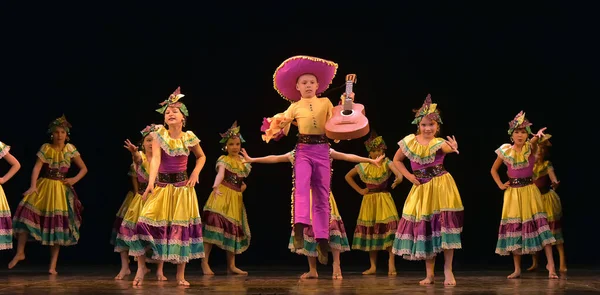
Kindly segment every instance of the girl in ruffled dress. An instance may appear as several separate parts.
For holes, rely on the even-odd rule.
[[[376,274],[377,251],[387,251],[389,255],[388,264],[388,275],[396,275],[395,258],[392,248],[399,218],[393,198],[388,189],[388,182],[393,173],[396,177],[392,189],[401,182],[403,177],[388,157],[383,159],[383,165],[373,165],[369,163],[359,163],[344,176],[350,186],[363,196],[352,244],[352,249],[369,252],[370,268],[362,273],[365,275]],[[385,156],[386,145],[382,137],[372,132],[370,138],[364,143],[371,159]],[[365,184],[366,188],[361,188],[354,179],[358,175]]]
[[[329,247],[333,257],[333,274],[332,279],[337,280],[342,279],[340,259],[340,253],[350,251],[349,243],[347,237],[345,228],[332,193],[329,191],[329,201],[331,209],[329,227]],[[309,265],[309,271],[301,276],[302,279],[311,279],[318,278],[317,267],[317,258],[320,256],[317,250],[318,244],[311,224],[303,229],[303,247],[299,248],[295,246],[294,232],[296,231],[292,230],[288,246],[291,251],[298,254],[307,256]],[[293,168],[295,161],[295,150],[282,155],[271,155],[263,157],[253,158],[249,157],[246,151],[242,149],[241,153],[244,157],[245,162],[252,163],[264,163],[269,164],[286,162],[290,162]],[[351,154],[346,154],[330,149],[330,160],[340,160],[358,163],[370,163],[378,166],[383,159],[383,155],[375,159],[370,159]],[[315,209],[312,202],[312,193],[311,196],[311,215]],[[294,196],[292,192],[292,205]]]
[[[199,175],[205,163],[206,159],[198,138],[192,131],[186,131],[182,130],[189,115],[186,106],[179,101],[183,96],[179,87],[161,105],[157,111],[164,115],[164,120],[168,128],[160,124],[150,133],[153,138],[148,185],[142,197],[144,204],[136,225],[137,244],[130,246],[130,255],[138,257],[138,268],[133,285],[138,286],[142,284],[146,272],[145,263],[147,254],[155,261],[170,262],[177,265],[177,273],[176,277],[178,285],[188,286],[189,282],[185,278],[185,267],[189,260],[203,258],[204,254],[202,235],[202,226],[196,192],[194,187],[199,181]],[[196,165],[189,177],[187,171],[187,163],[190,152],[196,156]]]
[[[552,145],[549,140],[552,136],[546,133],[539,141],[533,173],[533,181],[540,191],[543,204],[547,215],[549,226],[556,241],[553,245],[558,249],[560,264],[559,272],[565,272],[567,271],[564,247],[564,240],[562,232],[561,220],[562,214],[562,207],[560,198],[555,191],[559,183],[553,166],[549,160],[549,150]],[[538,253],[532,254],[533,264],[528,270],[531,271],[536,269],[538,265]]]
[[[71,125],[63,115],[52,122],[47,132],[51,134],[51,143],[43,144],[37,154],[38,158],[34,166],[31,177],[31,187],[24,193],[24,197],[20,203],[13,218],[13,229],[18,241],[16,254],[8,266],[10,270],[20,261],[25,259],[25,245],[28,240],[34,240],[51,247],[51,256],[49,270],[49,274],[57,274],[56,268],[59,251],[61,246],[71,246],[77,244],[80,236],[81,212],[83,208],[74,190],[73,186],[84,177],[88,170],[74,144],[68,143]],[[79,169],[77,175],[71,178],[67,177],[67,173],[72,163],[76,163]]]
[[[444,252],[444,265],[445,285],[456,285],[452,267],[454,249],[461,249],[462,245],[460,236],[463,226],[463,204],[455,182],[451,174],[446,171],[443,164],[446,154],[454,152],[458,153],[456,140],[449,136],[447,141],[437,137],[442,122],[437,105],[432,103],[431,96],[428,94],[422,107],[418,110],[412,123],[418,126],[416,134],[410,134],[398,142],[399,148],[396,153],[393,161],[405,178],[414,183],[405,201],[394,242],[393,253],[407,260],[425,260],[426,266],[426,278],[420,281],[421,285],[434,284],[434,270],[436,257],[439,253]],[[408,171],[403,162],[407,157],[410,161],[412,173]]]
[[[250,244],[251,235],[247,219],[247,215],[243,201],[243,192],[245,188],[244,179],[248,177],[251,170],[251,164],[243,162],[243,158],[240,154],[241,144],[245,142],[240,132],[240,128],[235,121],[232,127],[222,134],[220,143],[224,145],[223,149],[228,153],[219,157],[216,164],[217,174],[213,185],[213,189],[203,209],[203,236],[205,256],[202,261],[202,270],[205,275],[215,275],[209,265],[209,259],[212,248],[216,246],[226,251],[227,263],[227,272],[233,274],[245,275],[248,273],[238,268],[235,263],[235,256],[246,251]]]
[[[547,259],[547,269],[551,279],[558,278],[555,269],[554,261],[552,255],[552,244],[556,242],[548,223],[548,219],[545,210],[540,191],[533,181],[533,171],[535,163],[535,155],[537,148],[537,142],[546,128],[540,129],[536,135],[530,140],[528,136],[532,134],[530,127],[532,125],[526,118],[522,110],[509,124],[508,133],[511,137],[512,144],[506,143],[496,149],[497,158],[491,169],[491,175],[500,189],[505,191],[502,213],[502,217],[499,229],[498,240],[495,252],[501,256],[513,254],[514,272],[507,277],[510,279],[519,278],[521,274],[521,254],[532,254],[544,249]],[[507,166],[509,179],[507,182],[502,182],[497,171],[503,163]]]
[[[5,250],[12,249],[13,245],[13,233],[11,213],[2,185],[12,178],[20,168],[21,166],[18,160],[14,156],[9,153],[11,147],[0,141],[0,159],[4,158],[11,167],[9,170],[4,176],[0,177],[0,250]]]
[[[126,276],[130,274],[128,254],[131,248],[140,245],[136,232],[136,225],[143,206],[142,195],[146,190],[148,183],[148,174],[150,163],[149,161],[152,157],[152,146],[153,138],[149,133],[155,129],[153,123],[141,131],[142,139],[140,146],[142,150],[138,151],[138,147],[134,145],[128,140],[125,141],[125,148],[131,152],[133,161],[132,167],[133,171],[133,177],[132,181],[134,190],[133,196],[129,200],[126,198],[117,216],[119,222],[116,228],[114,250],[120,253],[121,257],[122,265],[120,272],[114,279],[121,280]],[[163,273],[163,261],[157,261],[157,270],[156,272],[157,280],[162,281],[167,280]],[[150,272],[144,264],[145,273]],[[133,249],[137,251],[142,249]]]

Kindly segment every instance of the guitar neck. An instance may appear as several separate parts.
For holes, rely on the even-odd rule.
[[[351,81],[346,81],[346,89],[345,94],[346,92],[346,98],[344,102],[344,108],[342,108],[346,111],[352,110],[352,100],[350,97],[351,92],[352,94],[353,88],[353,82]]]

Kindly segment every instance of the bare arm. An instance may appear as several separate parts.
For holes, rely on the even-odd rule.
[[[213,190],[217,188],[221,183],[223,181],[225,172],[225,168],[223,165],[219,165],[217,174],[215,178],[213,186],[212,185]]]
[[[247,188],[247,186],[245,182],[242,182],[241,189],[242,194]]]
[[[44,163],[42,162],[40,158],[37,158],[36,162],[33,168],[31,176],[31,182],[30,187],[24,194],[24,195],[28,195],[32,192],[36,192],[37,190],[37,180],[39,176],[39,174]]]
[[[397,168],[398,172],[402,174],[403,176],[408,178],[411,174],[406,167],[403,162],[403,161],[406,157],[402,152],[399,148],[394,156],[393,161],[394,166]]]
[[[397,184],[403,181],[403,176],[399,170],[393,162],[387,162],[389,163],[388,166],[391,171],[395,174],[396,178],[394,182],[396,184]]]
[[[142,162],[142,157],[139,152],[135,151],[137,152],[132,152],[132,157],[133,163],[137,164],[136,165],[140,164],[141,166]]]
[[[72,185],[78,182],[87,174],[88,170],[84,162],[81,157],[82,156],[78,156],[72,159],[73,161],[79,169],[79,171],[76,176],[72,178],[73,182],[73,183],[70,184]]]
[[[554,183],[559,183],[559,182],[555,173],[554,169],[550,167],[549,169],[548,167],[548,174],[553,184]]]
[[[149,181],[147,190],[146,191],[153,189],[158,173],[158,170],[160,166],[161,162],[161,148],[158,139],[154,138],[152,144],[152,157],[150,163]]]
[[[493,165],[490,172],[494,180],[500,189],[506,189],[508,186],[504,183],[501,180],[499,175],[498,170],[503,163],[503,159],[498,156]]]
[[[2,177],[0,177],[0,184],[4,184],[5,183],[12,178],[21,167],[21,166],[18,160],[13,156],[9,153],[5,153],[7,154],[3,158],[11,165],[11,167],[7,173]]]
[[[360,194],[363,195],[367,193],[368,191],[368,189],[363,189],[355,182],[354,178],[357,174],[358,176],[358,169],[359,168],[355,167],[352,169],[346,174],[345,179],[350,186],[356,191]]]
[[[136,176],[131,176],[132,186],[134,194],[138,192],[139,190],[139,184]]]
[[[199,144],[192,147],[191,150],[194,154],[196,157],[196,162],[194,170],[191,172],[194,173],[198,177],[205,164],[206,160],[205,154]],[[154,150],[153,153],[154,155]]]
[[[357,155],[344,153],[333,150],[331,150],[331,157],[335,160],[339,160],[356,163],[367,163],[376,164],[373,159],[368,158],[359,156]]]

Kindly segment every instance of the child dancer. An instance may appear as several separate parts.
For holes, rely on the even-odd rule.
[[[146,190],[148,183],[149,160],[152,156],[152,145],[153,139],[150,133],[154,128],[153,123],[141,131],[142,139],[140,146],[142,151],[138,151],[138,147],[134,145],[128,140],[125,141],[125,148],[131,152],[133,161],[133,179],[134,195],[126,205],[127,199],[119,212],[124,212],[116,230],[115,243],[115,252],[119,252],[121,256],[122,266],[121,270],[115,278],[117,280],[121,280],[126,276],[130,274],[128,253],[132,246],[139,245],[137,235],[135,232],[137,221],[143,207],[142,195]],[[167,280],[163,273],[163,261],[158,261],[157,270],[156,272],[157,280],[162,281]],[[144,265],[145,273],[151,271]]]
[[[304,246],[303,236],[304,228],[312,224],[318,245],[319,260],[322,264],[327,264],[330,213],[329,202],[330,180],[329,142],[325,134],[325,124],[332,116],[333,105],[327,97],[316,97],[328,88],[334,78],[338,65],[333,62],[311,56],[294,56],[284,61],[276,70],[274,76],[274,87],[282,97],[292,102],[286,111],[267,120],[269,127],[262,129],[265,133],[262,138],[267,142],[287,134],[292,121],[297,120],[299,132],[296,150],[296,162],[294,166],[294,186],[293,219],[295,235],[294,246],[299,249]],[[313,193],[314,211],[313,220],[310,219],[310,193],[311,189]]]
[[[28,239],[39,241],[43,245],[51,246],[51,259],[49,269],[50,274],[57,274],[56,267],[60,246],[69,246],[78,244],[82,207],[73,187],[87,172],[87,168],[81,157],[79,152],[73,144],[66,143],[69,139],[71,125],[63,115],[52,122],[49,126],[48,132],[51,136],[52,143],[43,144],[37,154],[38,158],[33,169],[31,177],[31,187],[24,193],[24,197],[17,208],[13,221],[13,229],[18,241],[16,254],[8,266],[10,270],[20,261],[25,259],[25,245]],[[67,178],[67,173],[73,161],[78,166],[79,172],[75,177]]]
[[[560,199],[558,195],[555,191],[559,183],[553,166],[549,160],[549,149],[552,145],[549,140],[552,136],[546,133],[538,142],[535,164],[533,170],[533,181],[540,191],[543,204],[547,215],[549,226],[556,241],[555,245],[559,253],[560,265],[559,271],[563,272],[567,271],[565,254],[564,249],[564,242],[561,224],[562,208]],[[538,258],[537,253],[532,254],[533,264],[528,270],[531,271],[536,269],[538,265]]]
[[[155,130],[150,133],[153,138],[148,185],[141,199],[146,200],[136,226],[138,241],[130,247],[130,255],[138,256],[138,269],[133,283],[134,287],[141,285],[145,274],[145,255],[147,251],[153,260],[169,262],[177,264],[177,279],[178,285],[188,286],[189,282],[185,280],[185,265],[191,259],[204,258],[202,235],[202,227],[196,192],[194,186],[198,183],[199,175],[205,163],[206,159],[203,151],[199,144],[200,141],[192,131],[186,131],[182,130],[189,115],[186,106],[179,101],[183,96],[179,87],[161,105],[163,106],[156,111],[164,115],[164,120],[169,129],[159,124]],[[186,170],[190,150],[196,157],[196,165],[189,178]]]
[[[342,275],[340,261],[340,253],[350,250],[345,228],[341,217],[338,211],[336,203],[332,193],[330,191],[329,200],[331,208],[331,219],[329,223],[329,248],[333,256],[333,279],[342,279]],[[296,233],[292,230],[289,247],[292,252],[307,256],[309,265],[309,272],[303,274],[300,278],[305,279],[318,278],[316,258],[319,256],[317,249],[318,246],[312,226],[309,224],[303,231],[303,247],[297,248],[294,237]],[[249,163],[264,163],[268,164],[286,162],[290,162],[293,168],[296,158],[296,149],[283,155],[272,155],[263,157],[253,158],[249,157],[246,151],[242,149],[241,153],[244,157],[244,160]],[[330,148],[330,161],[334,160],[341,160],[358,163],[364,162],[379,165],[384,156],[374,159],[370,159],[350,154],[340,153]],[[316,209],[313,205],[311,192],[310,206],[310,216],[312,217]],[[292,202],[294,197],[292,194]]]
[[[0,159],[4,158],[11,166],[8,172],[4,176],[0,177],[0,250],[5,250],[12,249],[12,238],[13,240],[12,231],[13,231],[12,226],[11,212],[5,194],[3,190],[2,185],[12,178],[21,167],[17,159],[9,153],[10,147],[2,142],[0,142]]]
[[[203,236],[205,256],[202,260],[202,270],[205,275],[215,275],[209,265],[209,258],[213,245],[225,250],[227,254],[227,263],[228,273],[244,275],[248,273],[236,267],[235,262],[235,255],[243,253],[249,247],[251,235],[247,220],[247,216],[243,201],[242,188],[244,179],[248,177],[251,170],[251,164],[243,162],[239,153],[244,140],[240,132],[240,128],[235,121],[231,128],[221,135],[220,143],[224,145],[223,149],[228,154],[219,157],[216,164],[217,174],[213,186],[213,190],[204,206],[203,215],[204,222],[203,227]]]
[[[544,249],[547,257],[547,268],[551,279],[557,278],[552,253],[551,244],[557,242],[550,229],[540,192],[533,182],[533,170],[538,139],[543,135],[544,128],[540,129],[536,135],[529,141],[528,137],[532,133],[530,128],[531,124],[526,118],[522,110],[509,124],[508,133],[511,137],[512,144],[504,144],[496,150],[497,157],[491,169],[491,175],[500,189],[505,190],[502,217],[499,229],[498,241],[495,252],[500,255],[513,255],[515,271],[506,278],[511,279],[521,277],[521,255],[534,253]],[[497,171],[503,163],[507,165],[509,180],[503,184]]]
[[[452,265],[454,249],[461,249],[461,240],[460,236],[463,226],[463,204],[453,177],[444,169],[443,162],[446,154],[454,152],[458,153],[456,140],[452,137],[448,137],[448,142],[441,138],[436,137],[439,133],[442,122],[437,105],[432,103],[430,94],[428,95],[422,107],[418,110],[412,123],[418,125],[416,134],[410,134],[398,142],[399,148],[394,157],[394,163],[407,180],[411,181],[413,185],[405,202],[394,242],[393,253],[402,257],[407,260],[426,260],[426,278],[420,281],[421,286],[434,283],[434,267],[437,254],[444,252],[444,265],[445,285],[456,285],[452,269]],[[410,161],[412,173],[408,171],[403,162],[407,157]]]
[[[388,269],[388,275],[396,275],[395,262],[395,257],[391,251],[393,244],[399,218],[397,210],[393,199],[387,188],[388,181],[392,174],[396,174],[396,179],[392,185],[392,189],[402,181],[403,177],[387,156],[381,166],[367,163],[360,163],[347,173],[345,178],[350,186],[363,196],[358,219],[353,238],[352,249],[369,252],[370,268],[362,273],[365,275],[376,274],[377,251],[385,251],[389,252]],[[382,137],[372,132],[370,138],[364,143],[371,159],[385,156],[386,145]],[[367,186],[363,189],[357,184],[353,178],[358,175]]]

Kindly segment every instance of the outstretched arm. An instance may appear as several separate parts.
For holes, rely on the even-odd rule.
[[[241,149],[240,153],[244,158],[244,162],[253,163],[259,163],[270,164],[286,162],[290,162],[289,153],[288,153],[281,155],[269,155],[269,156],[253,158],[249,156],[245,149]]]
[[[381,161],[384,157],[384,155],[382,155],[376,159],[372,159],[352,154],[349,154],[336,151],[332,149],[331,152],[331,157],[335,160],[340,160],[349,162],[360,163],[370,163],[375,165],[379,165]]]
[[[12,178],[21,167],[21,166],[18,160],[13,156],[9,153],[6,153],[3,158],[11,165],[11,167],[7,173],[2,177],[0,177],[0,185],[5,183]]]

